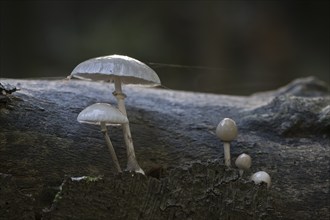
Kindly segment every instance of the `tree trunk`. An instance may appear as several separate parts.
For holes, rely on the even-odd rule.
[[[277,90],[244,97],[197,93],[150,88],[124,86],[123,91],[127,96],[125,103],[138,162],[147,175],[125,172],[117,175],[98,126],[79,124],[76,119],[80,111],[89,105],[100,101],[116,105],[116,99],[112,96],[113,84],[72,80],[51,81],[0,79],[0,114],[0,171],[1,175],[0,196],[0,219],[14,219],[18,216],[28,219],[80,219],[84,218],[109,219],[329,219],[330,100],[329,85],[312,77],[297,80]],[[235,166],[228,168],[224,167],[223,143],[215,136],[215,129],[219,122],[226,117],[235,119],[239,132],[237,139],[231,142],[232,165],[239,154],[246,153],[252,157],[252,167],[241,179]],[[126,152],[121,127],[108,127],[110,136],[122,168],[126,166]],[[261,170],[266,171],[272,177],[272,185],[268,190],[265,184],[256,185],[249,180],[250,174]],[[5,88],[6,83],[16,86],[19,90]]]

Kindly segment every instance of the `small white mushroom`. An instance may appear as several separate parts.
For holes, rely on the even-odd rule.
[[[268,185],[267,186],[268,189],[271,185],[271,178],[267,172],[263,171],[259,171],[255,173],[251,176],[251,180],[254,181],[255,184],[259,184],[263,182],[264,182]]]
[[[229,142],[235,139],[238,133],[236,123],[232,119],[228,118],[224,118],[218,125],[216,129],[216,134],[224,143],[224,151],[225,165],[229,167],[231,166],[230,151],[230,144]]]
[[[244,154],[239,155],[236,160],[235,163],[236,167],[239,168],[239,171],[241,178],[244,172],[245,171],[246,171],[251,167],[252,161],[251,157],[247,154],[243,153]]]
[[[123,114],[127,116],[124,100],[125,100],[126,96],[122,91],[122,84],[136,84],[150,86],[157,86],[161,84],[159,77],[150,67],[136,59],[127,56],[119,55],[111,55],[109,56],[97,57],[83,62],[76,66],[69,77],[70,78],[74,77],[82,79],[99,80],[111,82],[115,83],[115,90],[113,93],[117,100],[119,109]],[[127,147],[127,170],[138,172],[144,174],[144,171],[140,167],[137,161],[135,154],[129,123],[123,125],[124,140]]]
[[[90,106],[89,106],[79,113],[77,120],[79,123],[83,123],[99,125],[101,126],[101,131],[103,134],[108,148],[112,157],[112,159],[118,172],[122,172],[119,163],[114,149],[107,131],[106,125],[120,125],[127,124],[128,120],[126,116],[121,113],[118,109],[114,107],[109,104],[103,103],[97,103]]]

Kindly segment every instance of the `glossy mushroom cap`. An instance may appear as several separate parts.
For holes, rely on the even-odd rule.
[[[106,103],[96,103],[94,104],[89,106],[80,112],[77,118],[77,121],[81,123],[95,124],[100,125],[102,121],[103,122],[107,125],[118,125],[128,123],[128,120],[126,116],[121,113],[118,109]]]
[[[115,77],[120,77],[121,81],[126,84],[139,84],[143,85],[156,86],[161,84],[160,80],[158,76],[150,67],[143,63],[133,58],[127,56],[119,55],[109,55],[111,56],[106,56],[90,59],[81,63],[75,67],[70,76],[75,78],[95,80],[113,81]]]
[[[236,167],[237,167],[242,170],[247,170],[251,167],[252,161],[251,157],[248,155],[244,153],[240,155],[239,155],[235,162]]]
[[[218,125],[216,129],[216,134],[222,141],[229,142],[235,139],[237,136],[238,131],[237,128],[235,121],[229,118],[224,118]]]
[[[268,173],[267,173],[263,171],[260,171],[255,173],[251,176],[251,180],[255,182],[255,184],[259,184],[262,182],[268,183],[267,184],[268,189],[271,185],[271,178]]]

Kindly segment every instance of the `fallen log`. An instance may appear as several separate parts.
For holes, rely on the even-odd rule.
[[[151,174],[147,177],[125,173],[117,175],[98,126],[81,125],[75,120],[80,111],[89,105],[98,102],[104,102],[116,105],[116,101],[112,94],[113,86],[107,83],[72,80],[60,80],[56,81],[0,79],[1,83],[18,87],[17,91],[11,87],[12,94],[1,92],[0,100],[0,173],[2,173],[0,207],[0,218],[14,219],[15,214],[12,210],[26,209],[26,218],[49,219],[72,215],[74,208],[81,210],[89,204],[88,213],[93,210],[113,219],[128,216],[132,218],[152,219],[156,216],[165,219],[185,218],[200,219],[204,217],[227,219],[329,219],[330,102],[329,85],[312,77],[297,80],[277,90],[246,96],[234,96],[198,93],[126,86],[123,90],[127,95],[126,106],[137,157],[140,166]],[[239,179],[237,168],[225,169],[223,165],[223,151],[222,144],[215,134],[216,125],[225,117],[233,118],[238,125],[239,133],[237,139],[231,143],[232,161],[241,153],[248,153],[252,158],[252,167],[244,179]],[[121,128],[108,129],[122,168],[126,167],[126,155]],[[267,190],[265,185],[256,186],[249,181],[248,176],[260,169],[270,173],[273,185]],[[104,206],[113,195],[119,196],[117,190],[127,186],[127,178],[134,178],[129,188],[123,194],[127,201],[110,206]],[[13,192],[19,192],[26,206],[16,206],[12,199]],[[89,178],[75,181],[70,178],[79,176],[102,177],[91,182]],[[100,202],[92,206],[90,203],[78,203],[78,197]],[[95,190],[104,192],[104,199],[91,196]],[[111,215],[102,207],[117,208],[117,215]],[[218,186],[227,174],[231,178],[227,183]],[[141,199],[136,202],[130,202],[129,197]],[[216,178],[210,186],[210,175]],[[139,197],[138,191],[145,193],[143,198]],[[80,197],[79,192],[86,193],[87,197]],[[159,187],[165,187],[168,191],[159,191]],[[13,184],[8,184],[8,174]],[[190,197],[195,192],[199,197]],[[228,195],[238,194],[233,199]],[[187,195],[182,197],[178,206],[180,195]],[[169,194],[177,199],[171,200]],[[108,186],[113,182],[115,187]],[[174,208],[166,208],[172,204]],[[184,177],[185,182],[178,177]],[[224,207],[229,207],[227,213]]]

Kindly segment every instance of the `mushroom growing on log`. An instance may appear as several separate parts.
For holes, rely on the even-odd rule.
[[[234,140],[236,138],[238,131],[237,132],[237,127],[235,121],[229,118],[224,118],[218,125],[216,129],[216,133],[219,138],[224,142],[224,155],[225,165],[228,167],[232,166],[231,165],[230,146],[230,141]]]
[[[81,123],[85,123],[89,124],[100,125],[101,127],[101,131],[103,134],[109,150],[112,157],[112,159],[118,172],[122,172],[119,163],[114,149],[106,128],[107,125],[123,125],[127,123],[128,123],[128,121],[127,117],[122,114],[119,110],[106,103],[96,103],[94,104],[89,106],[80,112],[77,118],[77,121]]]
[[[74,77],[82,79],[99,80],[113,82],[115,86],[115,90],[113,93],[117,100],[119,109],[126,117],[127,114],[124,101],[127,95],[122,92],[122,84],[135,84],[151,86],[157,86],[161,84],[159,77],[149,66],[131,57],[120,55],[111,55],[109,56],[97,57],[83,62],[76,66],[69,77],[69,78]],[[138,163],[135,154],[132,137],[129,125],[129,122],[123,125],[124,138],[127,148],[127,170],[138,172],[144,174],[144,172]]]
[[[251,167],[252,161],[251,157],[247,154],[243,153],[244,154],[240,154],[237,158],[235,162],[236,167],[239,168],[239,172],[241,177],[243,176],[244,171],[246,171]]]

